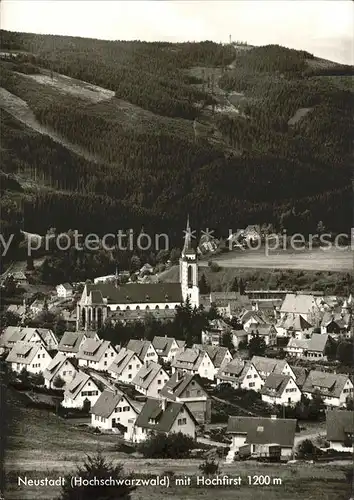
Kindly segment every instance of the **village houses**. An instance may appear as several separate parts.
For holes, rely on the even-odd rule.
[[[274,405],[282,405],[287,406],[294,405],[301,400],[302,394],[294,379],[290,375],[275,374],[273,373],[268,376],[261,390],[261,399],[266,403]]]
[[[10,349],[12,347],[19,341],[35,343],[39,343],[44,346],[48,351],[57,349],[58,341],[53,331],[49,329],[43,328],[20,327],[8,326],[4,331],[0,339],[0,345]]]
[[[162,360],[164,362],[172,362],[178,352],[185,347],[185,341],[176,340],[175,338],[164,336],[166,337],[155,336],[152,342],[154,348],[157,354]]]
[[[196,375],[184,374],[176,371],[164,386],[159,394],[160,398],[164,398],[173,401],[185,403],[197,421],[202,424],[209,422],[211,417],[211,400],[203,387],[201,382]]]
[[[311,399],[316,394],[320,395],[323,399],[325,405],[329,407],[345,407],[347,397],[353,398],[353,384],[348,374],[338,374],[323,372],[321,371],[311,370],[303,386],[302,391],[304,395]]]
[[[254,336],[258,336],[264,340],[267,347],[268,346],[272,346],[276,345],[277,341],[277,333],[276,329],[274,325],[264,325],[266,326],[261,326],[254,329],[253,328],[248,330],[247,338],[248,344]]]
[[[235,358],[231,361],[221,366],[216,376],[217,384],[228,383],[235,389],[242,388],[240,389],[251,390],[258,392],[261,390],[263,384],[263,380],[252,362],[246,362],[238,358]]]
[[[143,364],[147,366],[151,362],[158,363],[158,355],[152,343],[152,342],[146,340],[142,340],[130,339],[126,347],[129,350],[135,352]]]
[[[84,341],[81,345],[77,356],[78,360],[79,367],[89,367],[99,371],[107,371],[117,353],[115,349],[109,341],[101,340],[97,340],[90,338]]]
[[[73,293],[73,288],[71,284],[67,283],[63,283],[56,286],[57,297],[65,299],[72,297]]]
[[[188,348],[183,351],[178,353],[173,361],[171,365],[173,374],[177,370],[192,374],[199,374],[203,378],[207,378],[214,381],[215,368],[208,354],[205,350],[201,350],[193,348]]]
[[[112,363],[108,368],[108,371],[111,376],[118,381],[127,383],[131,383],[143,365],[142,361],[138,357],[134,351],[127,349],[123,347],[119,351],[117,355],[114,359]]]
[[[40,343],[36,343],[20,341],[17,341],[14,345],[6,358],[6,362],[10,364],[12,370],[19,373],[25,368],[29,373],[36,374],[43,373],[50,363],[51,363],[52,359],[47,349]]]
[[[81,408],[85,407],[90,408],[97,400],[102,391],[94,380],[89,374],[79,371],[72,381],[64,386],[64,398],[61,404],[66,408]]]
[[[286,360],[281,360],[270,358],[258,356],[252,356],[251,362],[264,381],[272,373],[292,376],[295,381],[295,375],[292,369]]]
[[[274,416],[270,418],[254,417],[247,417],[231,416],[228,421],[227,432],[232,438],[232,443],[226,459],[226,461],[230,463],[234,461],[235,454],[242,452],[245,448],[250,457],[259,458],[278,458],[283,461],[287,461],[293,456],[295,434],[296,430],[296,419],[279,419]]]
[[[123,435],[125,439],[129,439],[132,433],[132,429],[137,417],[141,410],[142,404],[134,401],[129,398],[123,393],[119,391],[104,390],[98,398],[96,402],[91,409],[91,426],[104,430],[111,430],[115,429],[120,431]]]
[[[180,432],[195,439],[196,435],[196,427],[197,423],[193,415],[184,403],[177,402],[164,399],[159,400],[155,399],[147,399],[133,427],[130,440],[138,443],[144,441],[152,434],[158,434],[162,433],[167,435]]]
[[[230,362],[233,358],[228,348],[227,347],[206,345],[204,346],[201,344],[193,344],[193,348],[199,349],[200,351],[205,350],[210,358],[213,364],[214,368],[214,373],[216,374],[222,364]]]
[[[65,384],[69,384],[71,382],[78,372],[74,362],[61,353],[58,352],[44,371],[43,373],[45,386],[49,389],[55,388],[55,382],[57,378],[61,379]]]
[[[60,341],[57,350],[64,355],[70,357],[77,357],[79,350],[81,346],[88,338],[92,338],[95,340],[99,340],[97,333],[93,332],[73,332],[65,331]]]
[[[326,413],[326,437],[331,449],[338,451],[354,453],[354,411],[336,410],[328,410]]]
[[[136,390],[148,397],[158,397],[163,387],[169,379],[169,377],[165,370],[157,363],[152,362],[147,366],[142,366],[138,373],[136,375],[132,382]]]

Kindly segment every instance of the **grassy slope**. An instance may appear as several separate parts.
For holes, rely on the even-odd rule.
[[[54,500],[61,489],[56,487],[28,487],[19,489],[16,484],[18,475],[39,479],[44,478],[56,479],[73,470],[76,463],[81,461],[86,453],[94,453],[100,449],[109,459],[122,463],[126,471],[163,475],[165,470],[172,470],[179,476],[199,474],[198,466],[201,460],[143,460],[118,452],[113,451],[117,438],[113,436],[96,436],[72,427],[70,423],[44,411],[23,408],[16,392],[9,392],[8,397],[7,414],[11,418],[6,466],[8,483],[6,499],[15,500]],[[340,466],[333,467],[303,464],[288,466],[248,463],[236,463],[231,465],[220,464],[222,468],[221,473],[233,477],[241,476],[243,484],[239,486],[213,489],[209,487],[179,486],[172,485],[168,490],[168,498],[190,500],[198,498],[213,499],[217,493],[224,499],[240,498],[250,500],[256,495],[259,499],[284,500],[308,499],[317,500],[329,499],[347,500],[349,493],[349,485],[344,482],[344,467]],[[142,499],[155,500],[166,498],[166,488],[151,487],[138,489],[133,496],[134,500]],[[263,486],[248,486],[247,475],[268,475],[273,478],[280,477],[283,485]]]

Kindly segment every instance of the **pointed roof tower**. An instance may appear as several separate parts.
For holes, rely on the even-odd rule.
[[[196,253],[192,246],[192,239],[193,235],[191,230],[189,218],[189,214],[188,213],[187,219],[186,230],[184,231],[185,235],[184,240],[184,246],[182,252],[182,257],[184,257],[188,255],[195,255]]]

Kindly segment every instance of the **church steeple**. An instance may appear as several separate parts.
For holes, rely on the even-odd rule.
[[[195,251],[192,246],[192,233],[190,225],[189,217],[188,213],[187,219],[186,230],[184,231],[185,235],[184,240],[184,246],[182,252],[182,257],[186,257],[188,255],[195,254]]]
[[[193,234],[190,225],[189,216],[188,214],[185,233],[183,250],[182,251],[180,261],[180,278],[183,301],[189,299],[192,306],[199,307],[199,298],[198,275],[197,255],[195,250],[192,245],[192,240]]]

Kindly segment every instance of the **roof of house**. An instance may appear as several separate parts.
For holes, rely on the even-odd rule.
[[[300,349],[307,350],[309,345],[310,340],[308,339],[302,339],[290,338],[290,339],[286,347],[286,349],[290,349],[291,348],[296,349]]]
[[[106,389],[102,392],[94,405],[91,410],[91,413],[102,417],[107,418],[111,416],[114,410],[117,406],[121,400],[125,400],[136,413],[138,412],[135,405],[131,404],[130,399],[123,393],[119,391],[114,392]]]
[[[71,284],[69,283],[62,283],[64,284],[60,284],[55,288],[61,287],[61,286],[65,288],[67,291],[71,291],[73,288]]]
[[[337,324],[339,328],[344,329],[347,327],[350,322],[350,314],[346,313],[336,312],[338,313],[329,312],[325,312],[322,319],[321,326],[325,327],[331,324],[331,323],[335,323]]]
[[[235,380],[235,377],[240,378],[238,377],[242,377],[242,374],[245,368],[246,364],[244,361],[238,358],[234,358],[234,359],[229,362],[230,363],[225,363],[221,365],[217,374],[216,377],[222,379],[227,380],[225,379]]]
[[[325,349],[327,343],[329,339],[329,335],[325,334],[313,334],[309,342],[308,347],[308,351],[311,351],[323,353]]]
[[[24,315],[26,311],[26,306],[22,304],[10,304],[6,309],[7,312],[11,312],[20,316]]]
[[[261,390],[261,394],[270,396],[281,397],[288,384],[291,377],[289,376],[278,374],[270,374],[266,379],[264,384]]]
[[[337,441],[342,442],[345,440],[347,432],[348,433],[354,434],[354,411],[338,410],[330,410],[326,412],[327,441]]]
[[[275,329],[274,325],[269,324],[267,325],[258,326],[254,329],[253,329],[248,333],[251,334],[263,336],[267,336],[274,332],[275,330]]]
[[[270,358],[258,356],[252,356],[251,362],[257,370],[258,372],[262,372],[270,374],[271,373],[281,373],[287,363],[285,360],[281,360]]]
[[[276,444],[283,447],[293,447],[297,421],[294,419],[288,419],[253,417],[246,417],[230,416],[228,422],[227,432],[235,434],[246,434],[246,444]]]
[[[57,353],[43,373],[44,378],[50,381],[54,379],[63,365],[66,363],[64,362],[69,362],[76,372],[76,369],[69,359],[63,354],[59,352],[57,352]]]
[[[63,335],[59,343],[58,347],[58,351],[66,352],[77,353],[79,352],[79,348],[82,342],[84,337],[84,333],[78,333],[66,331]]]
[[[306,330],[312,327],[311,323],[306,320],[301,314],[287,313],[285,317],[284,317],[282,321],[280,321],[279,326],[280,326],[289,330],[300,331]]]
[[[78,358],[86,360],[94,361],[99,362],[109,347],[112,347],[110,342],[105,340],[97,340],[92,338],[88,338],[80,345],[78,354]]]
[[[132,381],[132,384],[146,390],[150,385],[161,370],[166,373],[160,365],[156,363],[152,362],[147,366],[142,366]]]
[[[281,313],[286,313],[307,314],[311,312],[318,307],[314,295],[298,294],[290,294],[286,294],[286,295],[280,310]]]
[[[243,324],[252,319],[254,324],[263,325],[267,324],[264,318],[262,318],[261,313],[251,310],[246,310],[241,316],[240,320]]]
[[[123,347],[120,350],[110,366],[108,367],[108,371],[118,374],[116,375],[120,375],[126,367],[136,355],[134,351],[127,349]]]
[[[41,344],[37,343],[33,343],[20,341],[17,341],[12,348],[6,359],[7,362],[16,363],[27,364],[31,364],[32,361],[41,347]]]
[[[134,424],[138,427],[150,429],[159,432],[169,432],[176,420],[182,409],[188,413],[194,422],[196,422],[193,415],[184,404],[172,401],[165,401],[165,402],[155,399],[148,398]],[[165,403],[165,410],[162,408]],[[156,423],[152,423],[153,420]]]
[[[160,393],[160,396],[173,400],[181,396],[183,393],[195,378],[197,376],[190,374],[186,373],[182,375],[181,373],[175,372],[168,381],[162,389]],[[202,386],[201,382],[196,382],[204,392],[205,396],[207,394]]]
[[[229,353],[229,349],[226,347],[220,346],[200,345],[200,350],[205,350],[209,356],[215,368],[219,368],[223,362],[227,353]],[[196,348],[200,344],[195,344]]]
[[[100,282],[95,284],[86,284],[87,297],[94,291],[96,295],[92,296],[92,302],[97,303],[103,303],[103,298],[107,299],[107,304],[152,303],[179,303],[183,300],[182,296],[180,283],[130,283],[116,287],[113,283],[104,283]]]
[[[297,385],[301,388],[305,382],[308,375],[308,371],[305,367],[297,366],[290,366],[295,376],[296,382]]]
[[[154,347],[150,341],[146,340],[130,339],[126,347],[127,349],[135,352],[139,358],[143,361],[150,347],[150,346]]]
[[[319,371],[315,370],[311,370],[303,386],[302,391],[304,392],[313,393],[319,391],[322,396],[335,397],[339,397],[349,377],[347,374],[336,374]]]
[[[176,356],[172,362],[172,366],[176,368],[189,369],[194,370],[198,370],[206,354],[209,358],[209,356],[205,350],[201,350],[194,348],[188,348],[184,350],[177,352]]]
[[[185,342],[186,341],[178,341],[173,337],[169,337],[155,336],[153,340],[152,341],[153,346],[159,355],[163,357],[168,356],[169,353],[174,341],[176,342],[179,348],[184,346]],[[181,346],[180,343],[184,343]]]
[[[87,374],[81,371],[79,371],[71,382],[65,386],[65,388],[64,397],[68,397],[72,399],[75,399],[79,394],[88,381],[91,381],[99,391],[98,387],[90,375]]]

